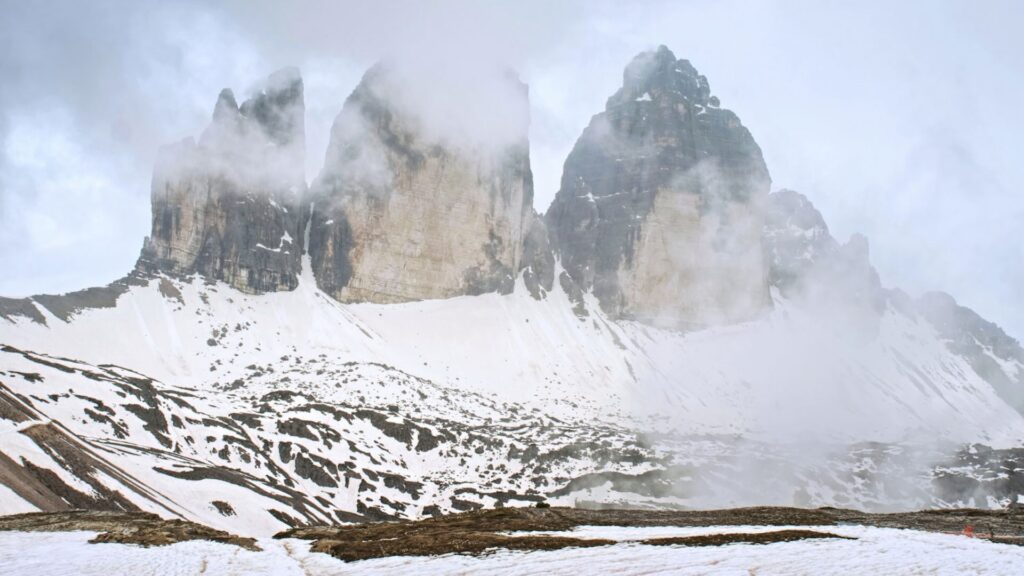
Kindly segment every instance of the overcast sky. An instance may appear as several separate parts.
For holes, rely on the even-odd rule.
[[[941,288],[1019,337],[1024,335],[1024,246],[1019,229],[1024,219],[1024,164],[1020,141],[1024,126],[1024,42],[1020,33],[1024,4],[1015,0],[976,2],[675,1],[671,2],[381,2],[372,7],[331,2],[227,3],[120,1],[29,2],[0,0],[0,294],[10,296],[66,291],[109,282],[131,269],[149,227],[149,179],[158,146],[198,134],[208,122],[219,89],[231,86],[240,97],[267,74],[288,64],[301,67],[306,87],[309,180],[320,170],[331,122],[364,70],[382,57],[407,54],[445,58],[458,67],[462,58],[491,59],[513,66],[530,86],[532,158],[538,211],[544,211],[557,189],[562,163],[579,133],[621,82],[622,68],[635,53],[664,43],[708,77],[714,94],[739,115],[763,149],[776,188],[793,188],[811,197],[840,241],[857,231],[871,239],[872,258],[885,285],[914,293]]]

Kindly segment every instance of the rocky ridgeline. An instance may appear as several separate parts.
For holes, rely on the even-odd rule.
[[[574,300],[578,315],[587,315],[583,294],[592,292],[608,315],[671,328],[692,328],[751,319],[770,307],[769,285],[789,297],[815,290],[817,296],[863,303],[880,312],[887,298],[869,261],[866,240],[858,235],[842,246],[831,237],[822,217],[804,196],[785,189],[769,196],[770,178],[759,148],[735,114],[720,107],[704,76],[665,47],[638,55],[625,69],[622,86],[585,129],[565,163],[561,187],[544,217],[534,210],[528,139],[528,88],[509,72],[500,78],[505,97],[489,111],[496,117],[514,119],[499,145],[482,145],[431,129],[401,73],[381,63],[367,72],[335,120],[324,167],[307,193],[304,181],[303,82],[294,68],[275,72],[241,107],[227,88],[218,97],[211,123],[196,143],[189,139],[162,150],[152,185],[152,229],[133,274],[109,286],[61,296],[0,300],[0,316],[45,321],[35,303],[67,321],[81,307],[113,306],[120,294],[156,273],[221,280],[249,294],[295,289],[306,253],[318,286],[338,301],[386,303],[512,291],[519,276],[532,296],[542,299],[555,285],[556,260],[564,270],[557,284]],[[938,322],[934,305],[922,309]]]
[[[949,349],[965,358],[974,370],[991,384],[1002,399],[1024,414],[1024,371],[1018,367],[1024,365],[1024,351],[1017,340],[1009,336],[997,325],[984,319],[971,309],[959,305],[951,295],[940,292],[929,292],[913,301],[913,307],[934,326]]]
[[[1024,369],[1024,351],[1017,340],[1006,334],[999,326],[984,319],[971,309],[959,305],[952,296],[941,292],[928,292],[915,299],[897,289],[884,289],[869,259],[868,240],[856,233],[844,244],[839,243],[831,234],[821,214],[806,197],[799,193],[783,189],[770,194],[768,198],[763,236],[770,284],[785,297],[830,310],[829,319],[842,324],[843,330],[850,327],[849,319],[871,325],[888,306],[929,323],[949,350],[965,359],[975,372],[988,382],[1003,400],[1024,414]]]
[[[401,74],[383,63],[368,71],[335,120],[323,170],[303,199],[294,194],[302,185],[302,83],[294,70],[275,73],[261,92],[238,108],[229,90],[220,95],[212,123],[196,146],[188,141],[167,149],[155,171],[153,187],[153,230],[140,259],[141,270],[182,275],[197,273],[251,293],[294,289],[305,241],[318,287],[340,301],[385,303],[512,291],[520,274],[534,298],[553,290],[556,254],[566,271],[560,283],[578,302],[578,312],[585,314],[581,294],[592,291],[610,314],[676,328],[747,320],[769,306],[761,243],[762,207],[770,182],[759,148],[734,114],[720,108],[703,75],[663,47],[637,56],[626,68],[623,86],[587,127],[565,165],[562,188],[545,219],[535,212],[529,154],[527,88],[511,73],[502,78],[504,90],[515,97],[494,103],[494,118],[521,119],[498,145],[463,141],[431,131]]]

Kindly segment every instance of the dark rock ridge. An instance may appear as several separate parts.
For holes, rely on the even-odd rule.
[[[255,293],[294,289],[297,285],[301,259],[302,219],[300,201],[305,191],[303,83],[297,69],[287,68],[272,74],[257,93],[239,107],[230,89],[220,92],[211,123],[196,144],[191,138],[161,150],[152,182],[152,230],[143,247],[137,268],[145,273],[160,272],[181,276],[197,273],[209,279],[221,280],[244,292]]]
[[[58,295],[43,294],[17,299],[0,297],[0,318],[12,320],[18,317],[23,317],[40,324],[46,324],[46,319],[40,307],[63,321],[68,322],[79,312],[85,309],[106,308],[113,308],[121,295],[129,290],[131,286],[145,286],[150,279],[146,273],[135,270],[124,277],[102,287],[94,287]]]
[[[1024,364],[1024,351],[1017,340],[1008,335],[997,325],[986,320],[969,308],[959,305],[953,297],[943,292],[931,292],[923,295],[915,301],[915,308],[936,328],[940,337],[951,351],[965,358],[975,371],[992,385],[999,396],[1018,411],[1024,414],[1024,371],[1004,368],[1004,365]]]
[[[870,262],[867,239],[858,234],[853,234],[846,244],[840,244],[831,234],[821,214],[804,195],[784,188],[769,195],[765,213],[764,242],[768,263],[769,283],[780,291],[783,296],[808,299],[833,307],[840,305],[881,312],[885,308],[886,296],[877,273]]]
[[[555,260],[544,221],[536,212],[532,212],[527,220],[524,232],[522,260],[520,267],[526,288],[534,298],[541,299],[553,289],[554,279]]]
[[[608,99],[605,111],[595,115],[566,160],[560,188],[547,215],[548,226],[566,272],[583,291],[592,291],[609,315],[675,327],[727,323],[752,318],[769,305],[761,243],[762,205],[771,183],[760,149],[734,113],[720,108],[718,99],[710,94],[708,82],[687,60],[679,60],[665,47],[638,55],[625,69],[622,88]]]
[[[969,506],[973,503],[987,502],[993,499],[997,501],[1008,501],[1011,509],[1024,519],[1024,507],[1019,501],[1019,495],[1024,494],[1024,448],[995,449],[982,444],[974,444],[964,448],[937,466],[933,478],[933,485],[938,496],[943,501],[958,506]],[[972,472],[965,475],[964,470]]]
[[[496,104],[493,115],[523,119],[511,141],[489,146],[440,138],[426,130],[423,114],[408,102],[413,88],[402,84],[401,76],[389,65],[378,65],[368,71],[344,105],[334,124],[324,167],[311,189],[313,206],[309,250],[318,286],[340,301],[397,302],[493,292],[510,293],[520,269],[525,231],[532,219],[533,186],[528,144],[528,106],[526,86],[510,75],[502,80],[513,97],[506,110]],[[533,239],[543,243],[537,232]]]

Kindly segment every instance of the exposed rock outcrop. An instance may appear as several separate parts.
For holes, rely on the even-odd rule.
[[[759,148],[735,114],[720,108],[718,99],[710,94],[708,82],[687,60],[677,60],[665,46],[640,54],[625,68],[623,87],[607,101],[605,111],[595,115],[566,160],[560,189],[547,215],[548,226],[569,277],[584,291],[592,291],[609,314],[672,327],[686,327],[733,322],[751,318],[769,305],[761,238],[763,203],[771,182]]]
[[[287,68],[272,74],[254,96],[238,107],[230,89],[220,92],[211,123],[196,144],[191,138],[161,150],[152,183],[152,232],[145,242],[137,267],[142,271],[184,275],[198,273],[209,279],[221,280],[244,292],[255,293],[294,289],[300,269],[303,218],[300,202],[305,190],[303,84],[297,69]]]
[[[520,267],[526,288],[535,299],[543,299],[552,289],[554,281],[554,275],[555,261],[544,220],[533,211],[529,217],[525,226],[523,242],[523,253]]]
[[[387,303],[493,292],[511,293],[522,260],[523,238],[532,215],[532,175],[529,161],[527,88],[510,74],[501,80],[515,97],[509,100],[510,111],[497,106],[492,112],[497,117],[519,117],[523,120],[509,139],[497,145],[447,138],[429,130],[430,122],[417,107],[412,90],[392,68],[381,64],[369,70],[346,102],[333,127],[324,168],[311,190],[313,203],[309,250],[318,285],[338,300]]]
[[[102,287],[94,287],[58,295],[52,294],[43,294],[17,299],[0,297],[0,318],[14,321],[19,316],[40,324],[47,324],[42,308],[62,320],[69,323],[76,314],[86,309],[111,308],[115,306],[118,298],[132,287],[146,285],[149,279],[147,274],[134,270],[126,276]]]
[[[821,214],[805,196],[795,191],[782,189],[769,195],[767,204],[764,231],[764,241],[768,262],[769,283],[787,297],[809,299],[833,308],[840,307],[879,312],[884,309],[887,296],[877,273],[870,262],[867,238],[854,233],[846,244],[840,244],[831,234]]]

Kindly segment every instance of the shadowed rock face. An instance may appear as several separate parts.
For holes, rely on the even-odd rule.
[[[297,284],[301,255],[302,224],[300,200],[304,192],[304,110],[302,81],[296,69],[284,69],[268,77],[262,89],[239,107],[230,89],[221,92],[210,124],[197,144],[189,139],[161,150],[152,183],[152,231],[145,243],[138,264],[139,270],[177,275],[200,274],[210,279],[222,280],[245,292],[258,293],[293,289]]]
[[[605,111],[594,116],[565,163],[561,187],[547,215],[548,226],[566,271],[583,290],[591,290],[609,314],[674,327],[734,322],[754,316],[769,304],[761,243],[762,205],[771,182],[759,148],[733,112],[719,108],[718,98],[711,96],[708,82],[685,60],[679,60],[665,47],[638,55],[625,69],[623,87],[608,100]]]
[[[318,285],[338,300],[387,303],[493,292],[510,293],[522,259],[524,229],[532,215],[532,175],[528,159],[527,88],[511,75],[503,80],[515,95],[514,110],[494,109],[494,115],[519,115],[524,119],[514,140],[495,147],[435,138],[422,129],[425,123],[405,105],[408,91],[386,66],[378,65],[369,71],[346,102],[334,125],[325,165],[312,190],[313,209],[309,250]]]
[[[524,230],[523,253],[520,266],[523,275],[524,283],[531,296],[538,300],[546,297],[547,292],[551,291],[553,287],[555,262],[544,220],[533,211],[529,217]]]

